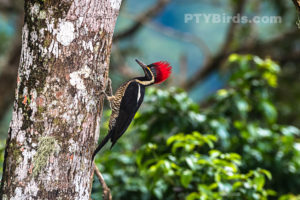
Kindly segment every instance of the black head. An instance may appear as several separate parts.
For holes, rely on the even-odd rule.
[[[138,59],[134,60],[141,66],[144,71],[146,80],[150,81],[151,80],[155,78],[155,73],[154,75],[150,67],[145,64],[139,60]]]

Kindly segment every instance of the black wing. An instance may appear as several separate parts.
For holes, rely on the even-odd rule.
[[[119,113],[115,125],[112,129],[110,133],[111,133],[111,137],[112,147],[116,142],[124,133],[127,129],[134,117],[142,102],[143,102],[145,90],[145,86],[141,85],[137,82],[133,82],[128,85],[128,86],[121,101]]]

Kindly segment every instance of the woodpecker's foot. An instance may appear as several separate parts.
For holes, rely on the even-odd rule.
[[[105,91],[103,90],[99,91],[96,91],[95,93],[97,96],[100,95],[98,96],[107,95]]]
[[[105,92],[107,91],[102,91],[104,90],[100,91],[100,93],[98,93],[102,96],[103,94],[107,100],[108,100],[110,108],[111,108],[111,101],[113,97],[114,96],[110,96]]]
[[[107,96],[106,91],[103,90],[99,92],[99,95],[103,96],[101,95],[104,95],[107,99],[108,94]]]
[[[105,89],[98,92],[97,90],[96,94],[99,95],[105,95],[106,97],[114,95],[112,93],[111,79],[109,78],[108,77],[106,87]]]
[[[106,93],[108,96],[112,96],[113,95],[112,86],[112,82],[110,78],[108,78],[107,83],[106,89]]]

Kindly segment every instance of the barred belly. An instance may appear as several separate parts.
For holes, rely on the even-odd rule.
[[[123,97],[128,86],[133,80],[129,80],[131,81],[126,82],[120,86],[113,97],[112,96],[111,105],[112,113],[110,117],[109,126],[109,130],[111,130],[114,126],[116,122],[117,118],[119,114],[119,112],[121,101]]]

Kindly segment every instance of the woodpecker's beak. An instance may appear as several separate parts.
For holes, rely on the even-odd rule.
[[[145,70],[147,69],[147,65],[140,61],[141,60],[136,59],[135,60],[143,69],[146,74],[146,71]]]

